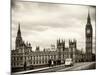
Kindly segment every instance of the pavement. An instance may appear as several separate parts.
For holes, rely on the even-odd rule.
[[[53,66],[50,67],[46,67],[37,69],[29,70],[25,71],[17,72],[12,73],[12,75],[25,74],[32,73],[30,72],[34,73],[33,72],[35,73],[39,71],[39,72],[45,70],[47,70],[60,67],[65,65],[58,65],[56,66],[51,67]]]

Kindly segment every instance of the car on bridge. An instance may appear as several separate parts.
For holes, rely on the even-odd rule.
[[[65,67],[69,66],[73,66],[74,63],[73,62],[72,58],[69,58],[65,59]]]

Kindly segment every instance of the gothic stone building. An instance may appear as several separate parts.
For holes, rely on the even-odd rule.
[[[92,39],[93,31],[91,23],[91,19],[89,13],[88,11],[88,13],[87,22],[85,30],[86,42],[86,61],[92,61],[92,56],[93,58],[92,54],[93,56],[92,49]]]
[[[65,41],[63,40],[59,40],[61,39],[57,40],[57,42],[56,47],[54,51],[50,50],[48,51],[44,49],[45,50],[40,50],[39,47],[38,48],[37,46],[35,51],[32,50],[32,47],[30,43],[26,42],[25,43],[21,35],[20,24],[19,25],[17,35],[15,42],[15,50],[11,50],[11,67],[14,68],[25,67],[26,65],[26,67],[31,65],[36,66],[41,65],[45,65],[49,63],[49,60],[58,61],[60,61],[60,63],[64,63],[65,59],[68,58],[72,58],[73,62],[78,62],[87,60],[85,61],[92,61],[92,54],[93,56],[92,51],[92,32],[93,32],[91,23],[91,19],[89,14],[88,12],[87,22],[85,30],[86,40],[86,54],[85,54],[81,51],[77,49],[77,41],[75,40],[69,40],[69,46],[67,49],[65,46]]]
[[[72,58],[73,60],[73,62],[77,62],[81,61],[82,57],[82,52],[78,50],[77,49],[77,44],[76,40],[69,40],[69,46],[67,49],[65,46],[65,41],[63,40],[57,40],[57,45],[54,51],[50,50],[51,51],[42,50],[42,52],[39,48],[39,46],[37,46],[35,51],[32,50],[32,47],[30,43],[26,42],[26,43],[24,42],[22,36],[21,37],[20,23],[19,25],[17,35],[15,43],[15,50],[11,50],[11,65],[12,69],[14,68],[25,67],[25,66],[27,67],[31,65],[36,66],[41,65],[45,65],[49,63],[49,60],[58,61],[61,63],[64,63],[65,59],[68,58]]]

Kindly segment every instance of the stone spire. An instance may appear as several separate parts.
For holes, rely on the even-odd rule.
[[[87,21],[87,25],[91,25],[91,19],[89,9],[88,11]]]
[[[21,37],[21,32],[20,28],[20,24],[19,22],[18,27],[17,37]]]

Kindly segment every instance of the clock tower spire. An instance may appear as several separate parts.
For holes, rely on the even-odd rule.
[[[91,20],[89,12],[89,9],[88,11],[88,15],[87,20],[87,24],[91,25]]]
[[[86,61],[92,61],[92,39],[93,29],[92,28],[90,14],[88,10],[87,22],[85,30],[85,36],[86,40],[85,38],[86,42],[85,40],[86,44],[85,43],[86,47],[85,45],[86,49],[85,47],[86,51]]]

